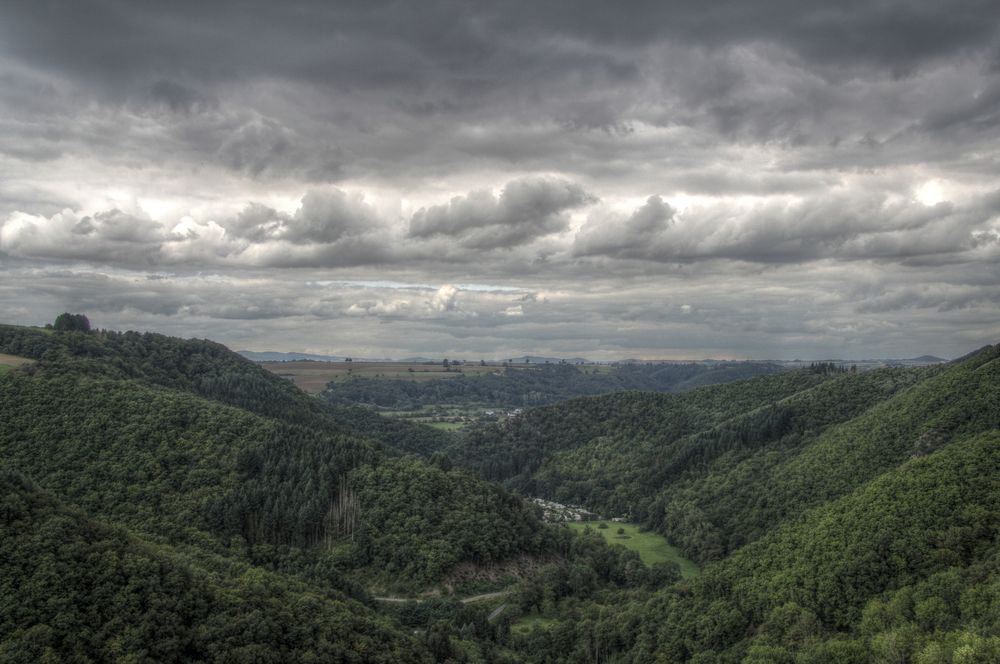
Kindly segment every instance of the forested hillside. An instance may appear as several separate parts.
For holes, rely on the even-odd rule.
[[[499,369],[494,373],[417,381],[384,378],[354,377],[344,381],[330,383],[320,396],[327,401],[336,404],[359,404],[401,410],[444,404],[457,405],[480,405],[501,408],[508,408],[544,405],[584,395],[594,395],[626,390],[638,390],[654,392],[677,392],[701,386],[734,381],[784,371],[779,365],[762,362],[743,362],[715,364],[650,364],[640,363],[598,367],[555,364]]]
[[[617,440],[620,448],[607,455],[609,461],[633,469],[638,465],[628,456],[652,441],[673,441],[687,434],[711,427],[716,422],[792,394],[826,380],[824,373],[789,372],[757,379],[751,383],[741,382],[674,395],[636,392],[622,392],[599,397],[577,399],[553,406],[531,410],[520,416],[472,431],[455,453],[457,459],[490,479],[502,480],[527,493],[548,494],[546,487],[536,487],[536,474],[543,462],[574,449]],[[596,464],[591,464],[596,471],[604,471]]]
[[[208,532],[226,543],[232,536],[250,545],[334,548],[356,567],[369,564],[369,546],[334,547],[334,541],[364,541],[384,535],[365,515],[378,513],[378,501],[392,500],[397,484],[385,484],[379,493],[366,496],[370,506],[355,503],[351,473],[362,466],[401,463],[388,457],[380,446],[355,435],[351,423],[341,423],[322,404],[215,343],[171,339],[157,335],[64,332],[50,335],[8,329],[5,352],[20,353],[39,359],[27,372],[7,374],[0,386],[4,423],[0,443],[6,464],[95,515],[105,516],[149,533],[198,539],[191,531]],[[480,533],[465,531],[443,533],[432,529],[398,534],[413,540],[411,548],[418,568],[420,558],[440,555],[427,542],[439,536],[477,540],[463,550],[484,552],[488,561],[504,557],[502,552],[537,550],[538,537],[524,537],[522,529],[501,529],[496,540],[483,540]],[[452,483],[445,472],[435,470],[439,504],[485,506],[476,495],[491,496],[494,490],[481,482]],[[516,501],[503,505],[504,514],[486,512],[500,523],[518,510],[540,530],[533,511]],[[434,577],[401,578],[416,583],[429,583]],[[403,502],[402,510],[421,510],[422,506]],[[203,395],[221,393],[220,400],[206,399]],[[404,485],[408,478],[396,472],[394,476]],[[267,416],[283,408],[281,417]]]
[[[709,563],[702,576],[648,596],[611,594],[585,605],[558,604],[547,613],[556,626],[529,632],[523,646],[539,654],[530,661],[575,661],[559,653],[575,648],[577,661],[798,663],[883,662],[1000,662],[1000,409],[1000,347],[989,347],[946,366],[853,373],[836,371],[762,378],[675,395],[622,394],[574,401],[530,412],[506,424],[475,433],[461,460],[520,489],[557,499],[576,500],[604,513],[626,513],[670,537],[690,555]],[[705,408],[722,403],[704,420]]]
[[[912,458],[850,494],[804,514],[706,570],[702,577],[647,596],[608,594],[584,606],[566,604],[549,612],[557,627],[529,633],[522,642],[532,662],[612,661],[771,664],[864,664],[869,662],[966,663],[988,664],[1000,660],[1000,433],[994,432],[964,437],[925,457]]]
[[[392,663],[434,661],[423,643],[371,609],[329,588],[320,589],[255,567],[240,565],[214,572],[168,546],[150,543],[123,530],[96,522],[78,510],[69,508],[22,477],[0,470],[0,662],[160,662],[363,661]]]
[[[330,640],[346,654],[359,648],[392,654],[395,640],[408,641],[395,625],[347,597],[370,603],[364,584],[415,591],[439,581],[457,564],[491,564],[513,556],[554,556],[566,545],[540,523],[535,508],[466,473],[399,458],[398,451],[377,442],[389,432],[402,444],[420,446],[405,433],[419,429],[399,422],[362,436],[368,417],[342,422],[337,412],[217,344],[150,334],[45,330],[0,326],[0,352],[36,360],[0,376],[0,470],[30,479],[5,479],[18,503],[2,514],[10,560],[28,560],[47,547],[56,548],[51,569],[40,587],[5,596],[3,646],[22,652],[24,630],[50,625],[46,637],[57,660],[75,653],[97,660],[108,659],[119,639],[147,640],[139,634],[115,635],[122,627],[111,613],[87,603],[134,583],[127,576],[103,582],[103,575],[120,575],[105,557],[128,557],[135,548],[142,565],[173,565],[185,587],[164,579],[165,593],[205,593],[196,607],[181,603],[169,610],[162,628],[177,620],[192,630],[168,644],[163,659],[210,658],[216,633],[205,635],[207,614],[221,622],[227,614],[210,600],[216,592],[229,611],[238,611],[241,579],[251,574],[263,617],[305,632],[293,637],[261,637],[277,650],[237,656],[227,661],[301,661],[297,653],[330,654],[323,644]],[[25,592],[50,592],[62,568],[78,557],[96,558],[93,571],[79,570],[80,584],[99,584],[62,599],[82,616],[73,623],[63,620],[57,607]],[[58,546],[54,539],[28,540],[25,533],[56,537],[46,526],[55,518],[89,542],[78,552]],[[356,625],[327,633],[325,614],[349,617]],[[14,567],[5,569],[2,581],[12,587],[20,582]],[[301,586],[319,594],[314,601],[289,595]],[[141,584],[131,590],[139,602],[155,601]],[[79,624],[97,621],[81,644]],[[372,646],[350,635],[350,630],[371,634]],[[301,614],[319,601],[310,623]],[[395,661],[389,654],[363,659]],[[421,647],[413,648],[413,658],[422,659]],[[293,614],[284,602],[296,602]]]
[[[992,663],[1000,660],[1000,349],[989,346],[946,366],[854,372],[827,364],[675,393],[624,391],[541,407],[462,435],[385,419],[369,409],[326,404],[216,344],[148,334],[0,326],[0,353],[20,360],[0,376],[0,661],[287,661],[596,662],[733,664]],[[537,509],[488,479],[516,492],[584,505],[607,517],[623,516],[663,535],[704,566],[699,576],[682,579],[674,562],[645,566],[636,552],[607,544],[600,535],[541,524]],[[371,589],[405,596],[464,583],[485,583],[485,604],[465,604],[447,596],[408,602],[375,603]]]
[[[885,369],[867,372],[799,371],[672,395],[622,394],[579,400],[533,411],[500,425],[484,428],[470,435],[456,458],[491,479],[500,480],[521,491],[566,502],[580,503],[603,513],[626,514],[665,534],[691,557],[704,561],[717,559],[757,537],[787,517],[844,494],[913,455],[926,454],[956,436],[1000,427],[997,350],[989,349],[952,366],[914,369]]]

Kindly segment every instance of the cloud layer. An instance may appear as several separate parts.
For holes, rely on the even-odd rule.
[[[85,308],[98,323],[218,337],[235,345],[379,355],[547,353],[598,357],[959,354],[1000,335],[1000,182],[1000,8],[986,0],[852,2],[634,2],[627,11],[604,3],[286,3],[183,3],[149,6],[121,1],[21,3],[6,9],[0,35],[0,299],[13,320],[43,323],[65,308]]]

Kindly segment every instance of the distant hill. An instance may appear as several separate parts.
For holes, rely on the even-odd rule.
[[[261,352],[245,350],[238,350],[238,354],[254,362],[271,362],[300,361],[304,360],[338,362],[343,361],[345,357],[318,354],[287,352],[271,352],[267,351]]]
[[[942,358],[930,355],[923,355],[918,357],[908,359],[909,362],[930,364],[943,363],[949,361]]]
[[[444,404],[455,405],[477,405],[496,408],[508,408],[544,405],[583,395],[593,395],[625,390],[641,390],[653,392],[675,392],[710,384],[730,382],[755,376],[783,372],[784,368],[772,363],[668,364],[619,364],[612,367],[540,362],[533,361],[530,365],[502,368],[481,375],[431,379],[422,381],[357,376],[328,384],[320,396],[331,404],[365,405],[401,410]]]
[[[339,362],[345,361],[347,357],[352,357],[353,361],[360,362],[390,362],[413,363],[442,362],[445,357],[433,358],[421,356],[408,357],[399,359],[381,358],[365,358],[354,356],[338,356],[306,353],[239,350],[237,353],[255,362],[276,362],[309,360],[316,361]],[[557,364],[561,363],[580,364],[592,364],[589,360],[580,357],[572,358],[562,358],[539,356],[520,356],[512,358],[486,359],[492,363],[500,363],[510,361],[515,364]],[[458,358],[467,361],[478,361],[478,359]]]

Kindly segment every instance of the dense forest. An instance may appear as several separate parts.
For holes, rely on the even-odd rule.
[[[69,316],[51,329],[0,326],[0,353],[32,360],[0,373],[0,661],[429,662],[808,664],[868,663],[960,664],[1000,662],[1000,346],[985,348],[946,365],[854,372],[827,364],[669,393],[630,390],[569,399],[460,434],[383,418],[373,411],[314,398],[213,342],[90,329],[87,319]],[[666,537],[703,566],[700,575],[682,578],[675,562],[644,565],[635,551],[608,545],[595,529],[579,533],[540,521],[540,511],[517,494],[583,505],[607,518],[620,517]],[[464,584],[490,601],[465,603],[448,589]],[[412,598],[376,601],[373,592]]]
[[[455,460],[521,491],[565,501],[577,501],[601,513],[626,515],[666,535],[690,556],[707,564],[701,577],[649,595],[610,593],[595,601],[557,606],[549,611],[555,626],[535,629],[528,638],[535,662],[575,661],[800,663],[881,662],[996,662],[1000,655],[1000,348],[992,346],[945,366],[852,373],[824,367],[672,395],[625,393],[577,400],[537,410],[469,435]]]
[[[376,613],[369,588],[414,592],[442,581],[457,564],[489,566],[515,556],[549,559],[562,566],[569,548],[565,535],[543,525],[534,507],[467,472],[406,457],[387,440],[413,445],[425,428],[403,423],[372,423],[370,414],[350,418],[215,343],[145,334],[0,326],[0,352],[35,360],[0,377],[0,457],[8,502],[2,516],[4,559],[0,647],[4,661],[33,661],[39,652],[55,660],[104,661],[118,657],[140,661],[329,661],[398,661],[392,654],[401,648],[416,660],[433,657],[433,647],[413,641],[396,621]],[[243,654],[227,645],[239,636],[225,633],[226,617],[241,612],[275,623],[273,639],[264,630]],[[150,625],[148,632],[134,632],[130,619],[101,604],[124,593]],[[63,570],[76,562],[79,587],[53,602]],[[31,560],[51,560],[50,569],[32,570],[38,583],[23,584]],[[462,644],[464,636],[453,629],[443,639]],[[159,595],[174,597],[178,603],[159,608]],[[489,645],[466,645],[471,654]],[[160,576],[143,573],[149,567],[161,570]],[[220,625],[218,632],[205,622],[209,618]]]
[[[525,493],[583,504],[599,512],[626,515],[664,533],[691,557],[704,562],[720,558],[756,538],[787,517],[847,493],[913,455],[927,454],[958,435],[991,430],[1000,426],[995,350],[986,350],[957,365],[844,373],[825,366],[670,395],[626,393],[577,400],[531,411],[520,417],[473,432],[451,456],[481,474]]]
[[[532,367],[505,367],[494,373],[472,376],[460,375],[453,377],[419,381],[355,376],[344,381],[331,382],[320,396],[332,404],[364,405],[400,410],[443,404],[458,405],[482,405],[499,408],[512,408],[544,405],[584,395],[594,395],[626,390],[638,390],[654,392],[678,392],[706,385],[729,382],[784,371],[780,365],[763,362],[741,362],[712,364],[688,363],[684,364],[632,363],[601,367],[569,364],[542,364]]]
[[[219,662],[312,661],[431,662],[433,658],[421,642],[372,609],[329,588],[321,589],[293,578],[225,560],[208,565],[169,546],[158,545],[90,518],[78,509],[69,508],[22,477],[4,470],[0,475],[0,662]]]

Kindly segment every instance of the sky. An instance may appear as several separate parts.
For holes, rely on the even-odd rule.
[[[0,321],[41,325],[64,311],[87,313],[95,326],[216,339],[235,349],[313,352],[373,357],[509,357],[525,353],[587,358],[842,358],[956,356],[1000,339],[1000,5],[994,0],[697,1],[313,2],[0,1]]]

